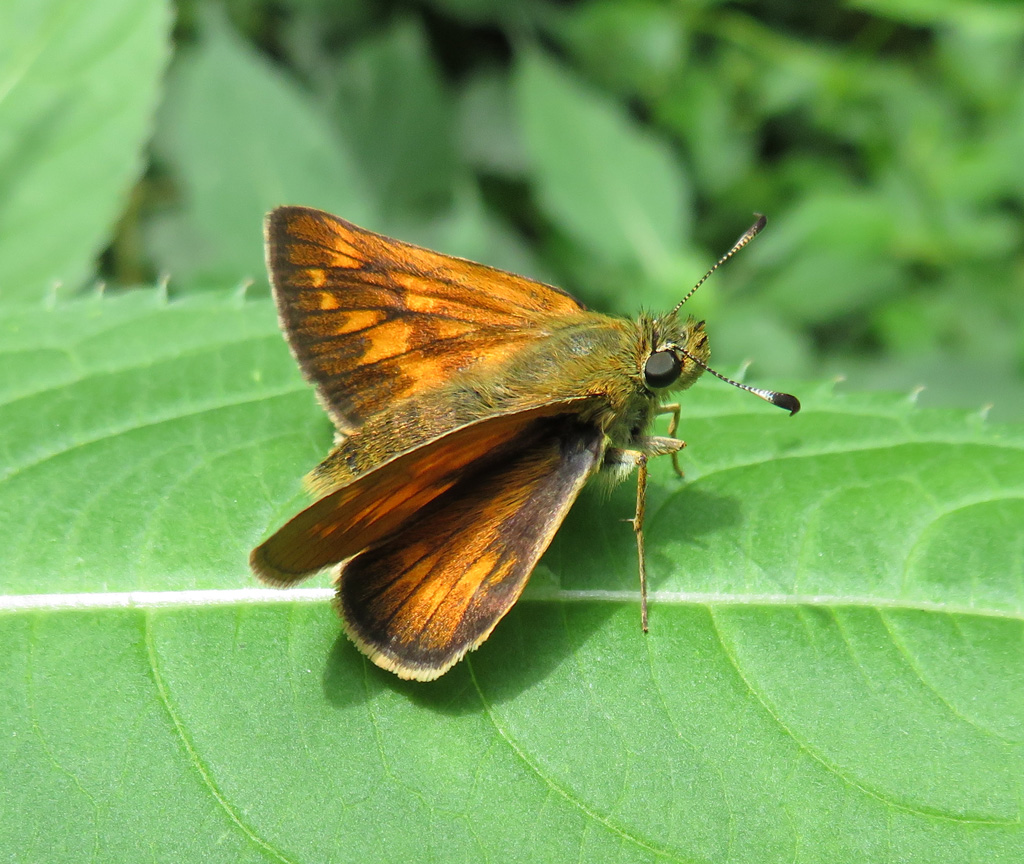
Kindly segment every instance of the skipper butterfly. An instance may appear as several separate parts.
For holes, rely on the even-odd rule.
[[[593,312],[556,287],[372,233],[325,212],[301,207],[280,207],[266,219],[267,262],[282,327],[302,371],[314,385],[337,430],[336,447],[306,480],[318,499],[251,552],[250,564],[261,581],[287,587],[327,568],[337,568],[337,608],[348,636],[374,663],[406,679],[433,680],[482,643],[520,595],[532,571],[585,483],[600,471],[622,477],[637,469],[638,491],[633,523],[639,554],[642,628],[648,630],[643,529],[648,457],[670,454],[677,471],[679,404],[661,404],[667,395],[690,387],[705,370],[796,414],[800,406],[795,396],[741,385],[711,370],[704,322],[679,316],[682,305],[721,264],[749,242],[766,224],[762,216],[667,315],[629,320]],[[671,414],[667,437],[648,434],[656,414]]]

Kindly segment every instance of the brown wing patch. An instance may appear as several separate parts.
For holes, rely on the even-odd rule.
[[[568,409],[568,403],[556,403],[529,411],[489,418],[466,426],[381,465],[312,504],[289,521],[250,554],[250,565],[262,581],[275,586],[288,586],[352,556],[403,525],[422,508],[454,486],[464,474],[477,472],[532,442],[541,431],[540,421]]]
[[[544,431],[524,448],[466,477],[434,502],[422,514],[344,564],[340,573],[338,606],[347,634],[374,663],[405,678],[432,681],[484,640],[519,597],[533,569],[586,480],[601,460],[602,432],[567,416],[542,420]]]
[[[293,351],[306,377],[313,382],[338,427],[348,432],[388,402],[444,384],[464,369],[503,362],[525,343],[546,336],[545,319],[583,313],[583,306],[560,289],[466,260],[446,256],[364,230],[324,212],[298,207],[281,207],[268,215],[266,226],[267,261],[282,323]]]

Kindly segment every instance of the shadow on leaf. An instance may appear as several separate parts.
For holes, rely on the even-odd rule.
[[[598,630],[621,605],[616,600],[588,599],[581,601],[539,597],[533,600],[528,593],[498,625],[487,641],[439,679],[431,682],[405,681],[371,664],[340,631],[324,666],[323,694],[332,705],[345,706],[363,702],[385,689],[403,693],[412,701],[440,714],[457,715],[480,712],[487,703],[502,703],[543,682]],[[638,590],[636,549],[632,531],[609,515],[623,508],[617,491],[612,502],[593,496],[578,503],[580,514],[567,522],[544,562],[559,575],[563,590]],[[654,489],[654,503],[648,512],[648,559],[651,589],[680,565],[659,547],[670,539],[700,545],[704,536],[736,526],[741,520],[740,502],[689,486],[666,496],[663,489]],[[636,602],[637,638],[642,638],[639,606]],[[575,607],[572,615],[567,614],[567,602]]]
[[[616,603],[588,603],[588,615],[573,614],[570,628],[563,601],[526,601],[514,607],[484,644],[439,679],[429,682],[407,681],[375,666],[360,653],[341,631],[326,658],[322,678],[323,695],[330,704],[342,708],[366,702],[382,691],[391,690],[405,694],[410,700],[432,711],[454,716],[481,712],[486,703],[499,703],[514,698],[526,689],[539,685],[561,664],[572,659],[575,648],[587,640],[616,609]]]

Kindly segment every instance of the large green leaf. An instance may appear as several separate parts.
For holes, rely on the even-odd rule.
[[[459,167],[453,139],[454,116],[449,99],[444,91],[439,70],[431,56],[422,25],[413,18],[400,20],[385,33],[355,45],[332,77],[338,121],[357,156],[363,174],[371,179],[381,201],[382,219],[392,224],[413,216],[422,218],[449,206]]]
[[[655,275],[670,267],[689,236],[689,188],[681,168],[666,144],[631,120],[618,104],[587,88],[571,74],[540,54],[523,54],[515,75],[522,132],[537,184],[540,202],[556,225],[603,260],[634,264]]]
[[[263,280],[263,266],[257,228],[266,211],[281,204],[298,204],[324,208],[361,223],[373,222],[371,195],[345,145],[312,97],[240,39],[220,13],[209,11],[200,18],[203,24],[200,44],[176,57],[155,141],[158,154],[171,169],[180,191],[180,207],[149,226],[150,247],[159,267],[170,275],[172,286],[221,285],[246,278]]]
[[[142,171],[144,151],[158,94],[157,89],[169,52],[170,5],[164,0],[97,0],[85,4],[71,0],[6,0],[0,6],[0,295],[6,300],[40,298],[56,284],[73,290],[94,274],[95,262],[124,206],[130,186]]]
[[[683,395],[686,481],[656,465],[648,522],[652,596],[651,633],[639,632],[628,484],[608,499],[585,493],[545,559],[528,594],[481,649],[436,683],[406,684],[368,664],[341,635],[324,595],[255,590],[244,560],[249,547],[301,503],[297,478],[329,446],[330,430],[279,339],[270,302],[210,295],[169,303],[154,292],[5,314],[0,320],[0,496],[4,699],[0,700],[0,762],[5,768],[0,848],[25,861],[214,861],[555,860],[1017,862],[1024,852],[1019,810],[1024,791],[1024,627],[1024,433],[1018,428],[990,428],[978,417],[918,410],[906,398],[843,396],[826,387],[801,387],[806,410],[793,419],[712,380]]]

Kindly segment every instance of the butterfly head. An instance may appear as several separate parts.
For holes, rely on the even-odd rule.
[[[705,321],[696,321],[692,316],[681,322],[674,312],[664,318],[654,322],[652,328],[651,349],[644,359],[642,369],[645,386],[653,392],[685,389],[691,386],[704,371],[710,354],[707,335],[704,329]]]
[[[692,385],[704,370],[732,385],[755,395],[794,414],[800,410],[799,399],[789,394],[748,386],[723,375],[706,365],[710,355],[703,321],[697,322],[691,317],[681,323],[678,319],[679,310],[717,269],[751,241],[765,227],[766,221],[763,215],[757,213],[757,220],[694,286],[669,314],[653,323],[652,350],[643,363],[644,384],[653,392],[669,389],[684,389]]]

